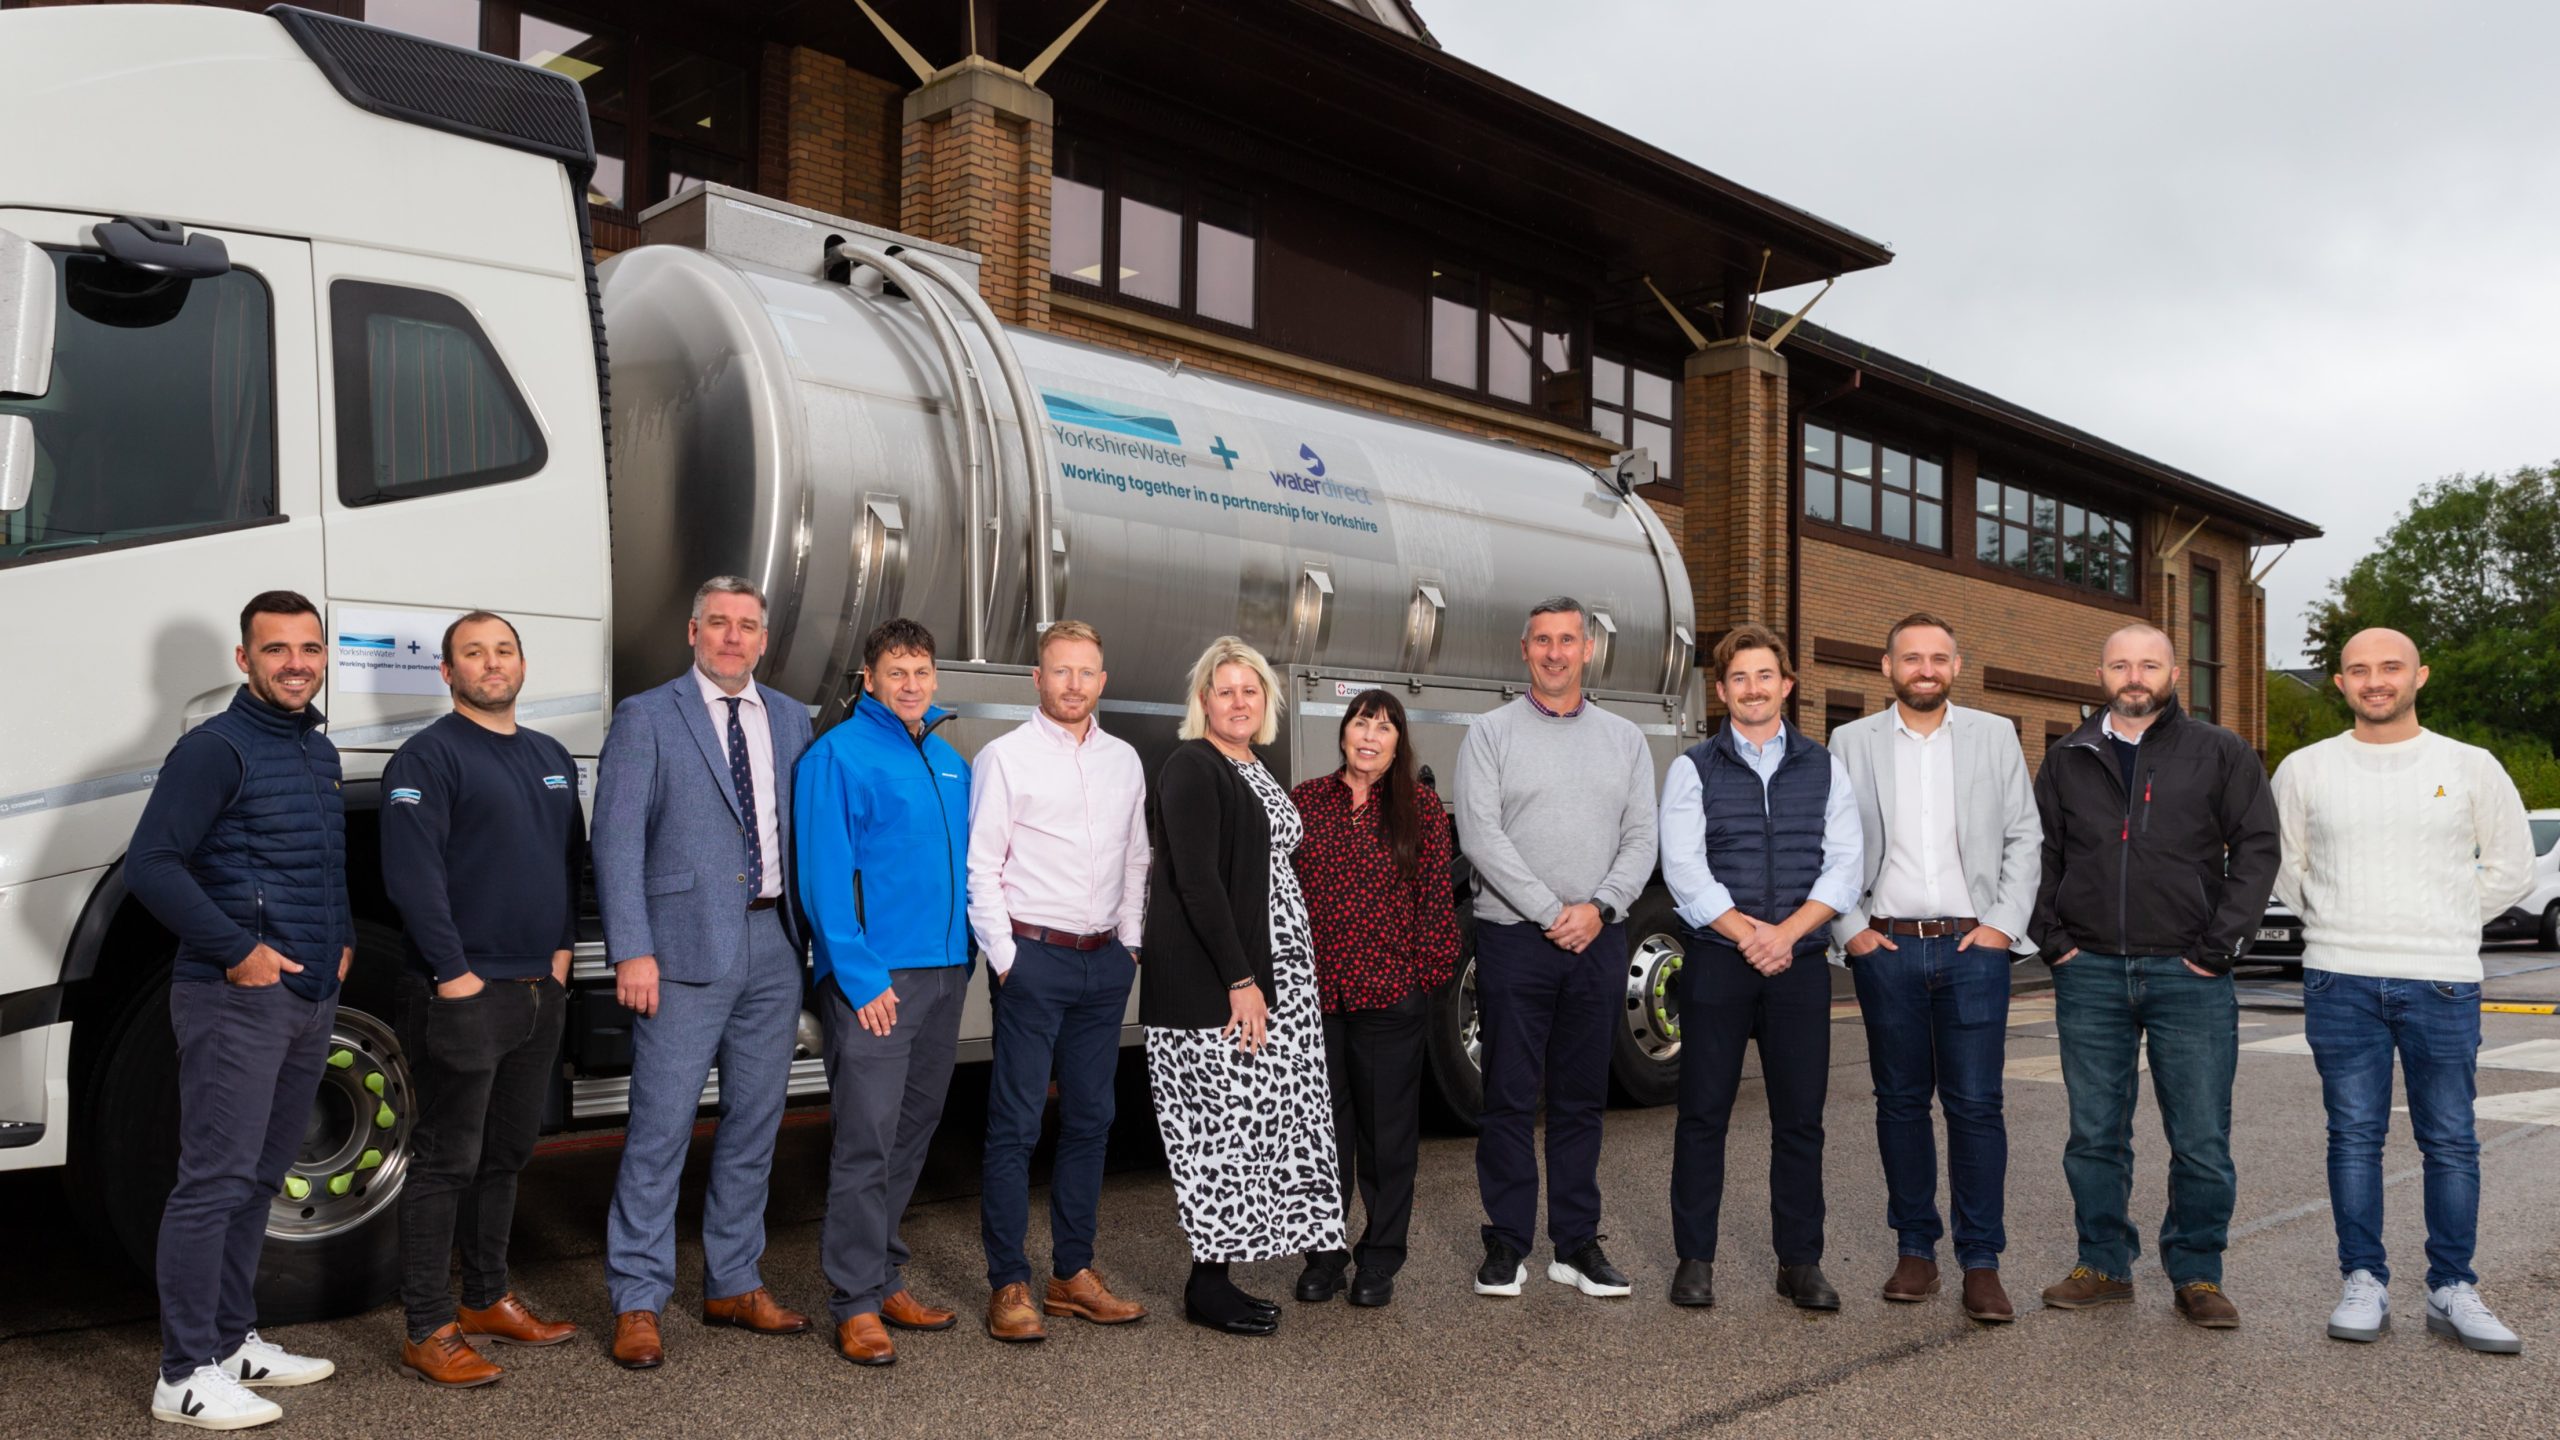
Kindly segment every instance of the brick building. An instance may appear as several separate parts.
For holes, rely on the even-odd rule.
[[[1875,651],[1894,616],[1923,605],[1957,624],[1968,655],[1958,699],[2015,719],[2032,761],[2096,699],[2093,662],[2102,635],[2134,617],[2163,625],[2181,644],[2191,708],[2264,742],[2263,602],[2252,551],[2316,536],[2313,524],[1809,323],[1789,329],[1756,295],[1888,264],[1885,247],[1571,111],[1441,51],[1407,0],[878,0],[865,7],[768,0],[307,0],[315,7],[523,59],[567,73],[586,89],[602,161],[589,196],[600,251],[636,244],[639,212],[699,178],[981,252],[987,298],[1004,319],[1335,401],[1573,456],[1598,466],[1642,445],[1655,471],[1642,493],[1683,541],[1702,648],[1735,623],[1761,621],[1791,636],[1800,662],[1799,716],[1810,733],[1886,702]]]

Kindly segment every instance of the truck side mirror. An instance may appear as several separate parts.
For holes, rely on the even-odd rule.
[[[40,397],[49,389],[56,314],[55,273],[50,255],[11,231],[0,230],[0,400]],[[0,416],[0,514],[24,509],[32,493],[36,447],[32,421],[23,415]]]

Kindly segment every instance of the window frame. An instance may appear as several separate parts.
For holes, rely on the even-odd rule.
[[[1952,558],[1956,483],[1951,450],[1930,450],[1910,442],[1889,443],[1875,427],[1819,421],[1807,415],[1795,428],[1796,476],[1799,493],[1796,503],[1797,518],[1923,556]],[[1868,525],[1850,525],[1840,517],[1839,486],[1852,479],[1871,488]],[[1911,505],[1909,538],[1892,535],[1883,527],[1884,504],[1889,492],[1907,497]],[[1918,540],[1919,506],[1933,503],[1939,510],[1940,540],[1935,547]],[[1889,451],[1903,455],[1910,468],[1905,485],[1896,490],[1885,483],[1881,456]],[[1852,476],[1845,465],[1847,443],[1853,439],[1869,447],[1870,473],[1863,478]],[[1810,459],[1806,432],[1818,429],[1832,435],[1832,461],[1827,466]],[[1829,515],[1817,514],[1812,507],[1816,477],[1830,481],[1832,501]],[[1918,486],[1920,464],[1936,466],[1939,492],[1934,498],[1921,493]]]
[[[1649,482],[1676,490],[1682,488],[1679,456],[1682,378],[1676,365],[1668,368],[1635,359],[1625,352],[1604,353],[1595,345],[1585,357],[1585,428],[1617,444],[1621,450],[1635,446],[1635,424],[1639,421],[1659,424],[1669,432],[1670,442],[1665,453],[1653,457],[1657,468]],[[1637,407],[1635,378],[1640,374],[1667,382],[1670,400],[1668,414],[1656,414]],[[1599,367],[1604,363],[1619,367],[1619,399],[1604,403],[1599,390]],[[1598,411],[1614,412],[1622,431],[1615,437],[1598,425]]]
[[[41,542],[45,548],[0,556],[0,570],[225,534],[289,522],[292,518],[283,508],[282,428],[277,413],[277,370],[278,344],[273,285],[262,271],[246,264],[233,264],[224,274],[244,276],[256,284],[266,306],[266,404],[270,434],[267,471],[268,514],[245,516],[88,542]],[[36,248],[50,255],[104,257],[104,251],[94,247],[38,242]],[[67,305],[67,290],[57,275],[56,305]]]
[[[2220,562],[2200,554],[2190,554],[2183,608],[2187,638],[2186,666],[2189,681],[2186,702],[2189,713],[2212,724],[2227,724],[2229,697],[2224,685],[2228,663],[2228,640],[2221,601],[2222,581]],[[2193,629],[2199,618],[2210,627],[2210,647],[2196,645]],[[2211,693],[2208,704],[2196,705],[2196,680],[2206,681]],[[2200,611],[2196,604],[2200,581],[2205,602]],[[2200,652],[2209,648],[2210,659]]]
[[[502,352],[461,298],[432,288],[342,276],[329,283],[329,368],[333,383],[337,499],[346,508],[364,508],[499,485],[538,474],[549,463],[548,440]],[[379,314],[449,327],[464,333],[483,356],[532,446],[530,455],[512,464],[387,486],[374,484],[375,438],[372,421],[371,349],[364,322]],[[369,293],[380,298],[369,303],[349,303]],[[351,490],[351,482],[365,485],[363,492]]]
[[[1471,279],[1475,345],[1473,385],[1462,385],[1439,377],[1435,353],[1436,325],[1427,320],[1423,330],[1424,351],[1416,371],[1431,388],[1536,418],[1590,429],[1591,370],[1595,354],[1590,307],[1546,286],[1445,250],[1430,263],[1421,288],[1427,306],[1440,298],[1439,276],[1461,273]],[[1492,391],[1495,314],[1492,299],[1498,287],[1526,294],[1531,314],[1530,397],[1522,402]],[[1568,367],[1541,373],[1540,353],[1547,334],[1564,333],[1568,344]],[[1549,329],[1549,318],[1562,318],[1565,327],[1560,332]]]
[[[1090,281],[1052,267],[1048,272],[1051,288],[1245,338],[1258,338],[1265,313],[1268,243],[1264,207],[1246,190],[1202,177],[1194,167],[1153,155],[1133,156],[1117,145],[1088,139],[1060,137],[1054,143],[1053,155],[1076,151],[1078,169],[1087,161],[1099,175],[1063,177],[1101,192],[1100,277]],[[1133,172],[1173,188],[1180,194],[1177,304],[1125,292],[1121,285],[1122,207],[1129,197],[1128,180]],[[1216,228],[1245,235],[1251,244],[1250,302],[1254,320],[1248,325],[1202,312],[1199,308],[1200,242],[1204,201],[1241,211],[1249,228],[1240,232],[1222,223]],[[1052,210],[1051,266],[1057,258]],[[1052,162],[1052,176],[1063,176],[1065,167]]]
[[[2121,511],[2111,503],[2091,504],[2077,487],[2057,486],[2033,472],[2006,471],[2005,476],[1977,466],[1962,517],[1973,538],[1964,552],[1978,571],[2013,581],[2053,587],[2060,593],[2127,607],[2138,607],[2142,599],[2142,531],[2138,511]],[[2121,556],[2109,546],[2110,562],[2126,580],[2124,589],[2068,577],[2065,570],[2071,538],[2063,533],[2068,512],[2075,510],[2124,528]],[[1987,519],[2003,531],[2002,560],[1983,560],[1978,526]],[[2024,568],[2006,560],[2006,532],[2011,527],[2026,531],[2030,564]],[[2051,541],[2055,566],[2049,575],[2032,568],[2034,548],[2038,540]],[[2015,491],[2027,497],[2027,517],[2011,522],[2005,511],[2006,491]],[[1982,503],[1986,487],[2003,492],[2003,503],[1986,512]],[[2035,518],[2039,501],[2052,507],[2053,523],[2048,529]]]

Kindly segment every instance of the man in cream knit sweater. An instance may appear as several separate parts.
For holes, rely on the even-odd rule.
[[[2480,927],[2518,899],[2528,886],[2533,852],[2519,793],[2491,753],[2422,729],[2414,706],[2428,675],[2412,640],[2393,630],[2368,628],[2343,646],[2336,683],[2355,714],[2354,729],[2288,756],[2273,778],[2284,852],[2275,890],[2304,918],[2306,1034],[2322,1079],[2328,1126],[2328,1173],[2344,1289],[2326,1332],[2339,1340],[2373,1342],[2388,1328],[2388,1272],[2381,1236],[2383,1201],[2381,1154],[2391,1107],[2393,1054],[2400,1058],[2413,1133],[2421,1150],[2427,1242],[2427,1328],[2477,1351],[2518,1354],[2522,1343],[2482,1302],[2472,1267],[2480,1188],[2473,1109],[2480,1030]]]

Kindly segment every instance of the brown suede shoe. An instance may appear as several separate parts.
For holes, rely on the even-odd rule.
[[[991,1338],[1008,1343],[1031,1343],[1045,1340],[1046,1332],[1040,1313],[1032,1304],[1027,1283],[1015,1282],[1002,1287],[991,1294],[986,1316],[986,1328]]]
[[[874,1313],[861,1313],[846,1319],[838,1328],[836,1342],[840,1355],[849,1362],[865,1366],[885,1366],[896,1362],[895,1347],[879,1316]]]
[[[760,1286],[746,1294],[720,1299],[705,1299],[702,1322],[711,1326],[731,1326],[766,1335],[792,1335],[810,1330],[808,1317],[779,1305],[767,1288]]]
[[[884,1298],[879,1314],[882,1320],[891,1327],[916,1331],[938,1331],[951,1328],[956,1322],[956,1312],[945,1308],[929,1306],[915,1298],[909,1290],[903,1288]]]
[[[2047,1307],[2070,1310],[2132,1301],[2135,1293],[2130,1280],[2119,1280],[2085,1266],[2075,1266],[2068,1277],[2042,1291],[2042,1300]]]
[[[503,1369],[482,1356],[462,1339],[458,1325],[450,1322],[424,1339],[404,1341],[401,1352],[401,1366],[411,1375],[430,1384],[446,1388],[469,1388],[490,1384],[502,1378]]]
[[[2230,1329],[2239,1327],[2240,1319],[2236,1307],[2215,1283],[2198,1281],[2178,1287],[2172,1300],[2176,1312],[2191,1324],[2207,1329]]]
[[[1919,1302],[1939,1292],[1941,1284],[1938,1267],[1933,1260],[1907,1255],[1898,1257],[1897,1265],[1883,1287],[1882,1298],[1889,1302],[1908,1303]]]
[[[1123,1324],[1146,1318],[1145,1306],[1113,1295],[1097,1271],[1088,1267],[1065,1279],[1051,1278],[1047,1284],[1043,1308],[1049,1316],[1076,1316],[1098,1324]]]
[[[618,1314],[611,1352],[613,1360],[624,1368],[634,1370],[658,1368],[664,1361],[658,1313],[646,1311],[631,1311]]]
[[[515,1294],[510,1293],[491,1306],[481,1309],[462,1307],[457,1311],[460,1330],[465,1336],[482,1336],[500,1343],[538,1347],[561,1343],[573,1337],[579,1329],[574,1323],[544,1321],[534,1316]]]
[[[1965,1269],[1963,1276],[1962,1303],[1965,1314],[1975,1321],[1990,1324],[2010,1323],[2015,1320],[2015,1312],[2002,1284],[1997,1270],[1992,1268]]]

